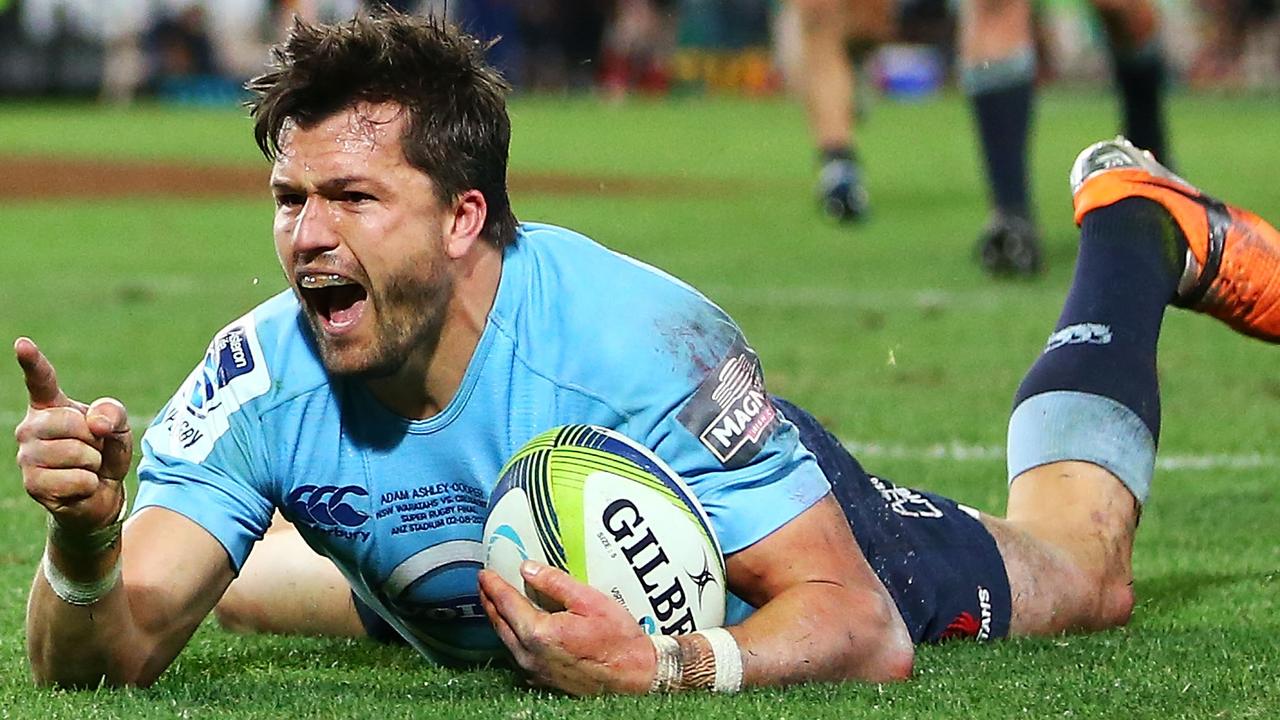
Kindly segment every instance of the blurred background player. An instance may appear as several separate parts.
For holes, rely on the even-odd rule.
[[[1280,86],[1275,77],[1280,67],[1280,4],[1274,0],[1196,0],[1197,16],[1203,24],[1203,42],[1192,59],[1187,72],[1187,84],[1197,88],[1228,87],[1275,91]]]
[[[1041,245],[1028,188],[1028,147],[1037,69],[1032,0],[961,0],[959,17],[960,78],[974,115],[990,189],[991,215],[979,238],[977,250],[981,265],[991,274],[1029,276],[1039,273],[1042,267]],[[1160,161],[1168,163],[1162,105],[1165,65],[1159,42],[1159,19],[1150,0],[1089,0],[1101,18],[1111,51],[1113,76],[1121,99],[1125,135],[1137,146],[1151,151]]]
[[[669,64],[676,47],[679,19],[676,0],[618,0],[612,4],[612,11],[597,50],[601,58],[599,83],[606,96],[617,101],[634,91],[652,95],[669,91],[671,81]]]
[[[855,141],[855,103],[856,61],[880,44],[890,39],[895,29],[895,3],[891,0],[791,0],[800,22],[801,66],[798,76],[812,134],[821,162],[817,191],[823,212],[835,220],[849,222],[860,220],[868,210],[868,195],[865,189]]]

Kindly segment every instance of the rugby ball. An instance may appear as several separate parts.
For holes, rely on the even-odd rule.
[[[518,569],[523,560],[530,559],[554,566],[615,598],[649,634],[677,635],[723,625],[726,593],[723,555],[707,516],[692,492],[668,466],[648,449],[614,430],[588,425],[569,425],[552,429],[531,440],[506,463],[490,499],[484,533],[486,552],[485,565],[546,610],[558,610],[546,600],[527,590]]]

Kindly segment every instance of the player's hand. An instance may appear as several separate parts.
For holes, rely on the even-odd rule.
[[[65,531],[86,533],[106,526],[115,521],[124,502],[123,483],[132,461],[132,436],[125,407],[117,400],[104,398],[87,405],[68,398],[59,387],[53,366],[33,342],[26,338],[19,338],[14,345],[15,354],[24,374],[29,397],[28,411],[14,432],[18,447],[17,459],[27,493],[50,512]]]
[[[573,695],[592,695],[604,693],[637,694],[649,692],[656,669],[656,654],[653,645],[628,612],[612,598],[600,591],[576,580],[562,570],[526,560],[520,568],[527,588],[565,610],[550,613],[536,606],[496,573],[486,570],[480,572],[480,595],[483,606],[499,636],[534,683],[557,688]]]

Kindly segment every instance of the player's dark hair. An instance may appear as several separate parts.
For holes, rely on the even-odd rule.
[[[442,202],[451,202],[464,192],[474,188],[485,196],[488,212],[482,233],[487,240],[500,248],[514,241],[517,222],[510,205],[505,182],[511,127],[504,100],[511,87],[483,57],[493,43],[483,43],[443,20],[385,11],[340,23],[314,25],[296,19],[286,39],[272,48],[270,70],[245,84],[256,97],[249,102],[256,140],[264,155],[273,162],[280,150],[280,133],[289,119],[306,129],[355,104],[393,102],[408,110],[408,121],[401,144],[405,160],[431,177]]]

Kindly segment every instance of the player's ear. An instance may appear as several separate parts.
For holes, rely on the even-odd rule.
[[[456,259],[465,256],[477,241],[481,241],[481,235],[487,216],[487,205],[484,194],[474,188],[460,194],[453,203],[452,216],[449,220],[445,241],[445,251],[449,257]]]

